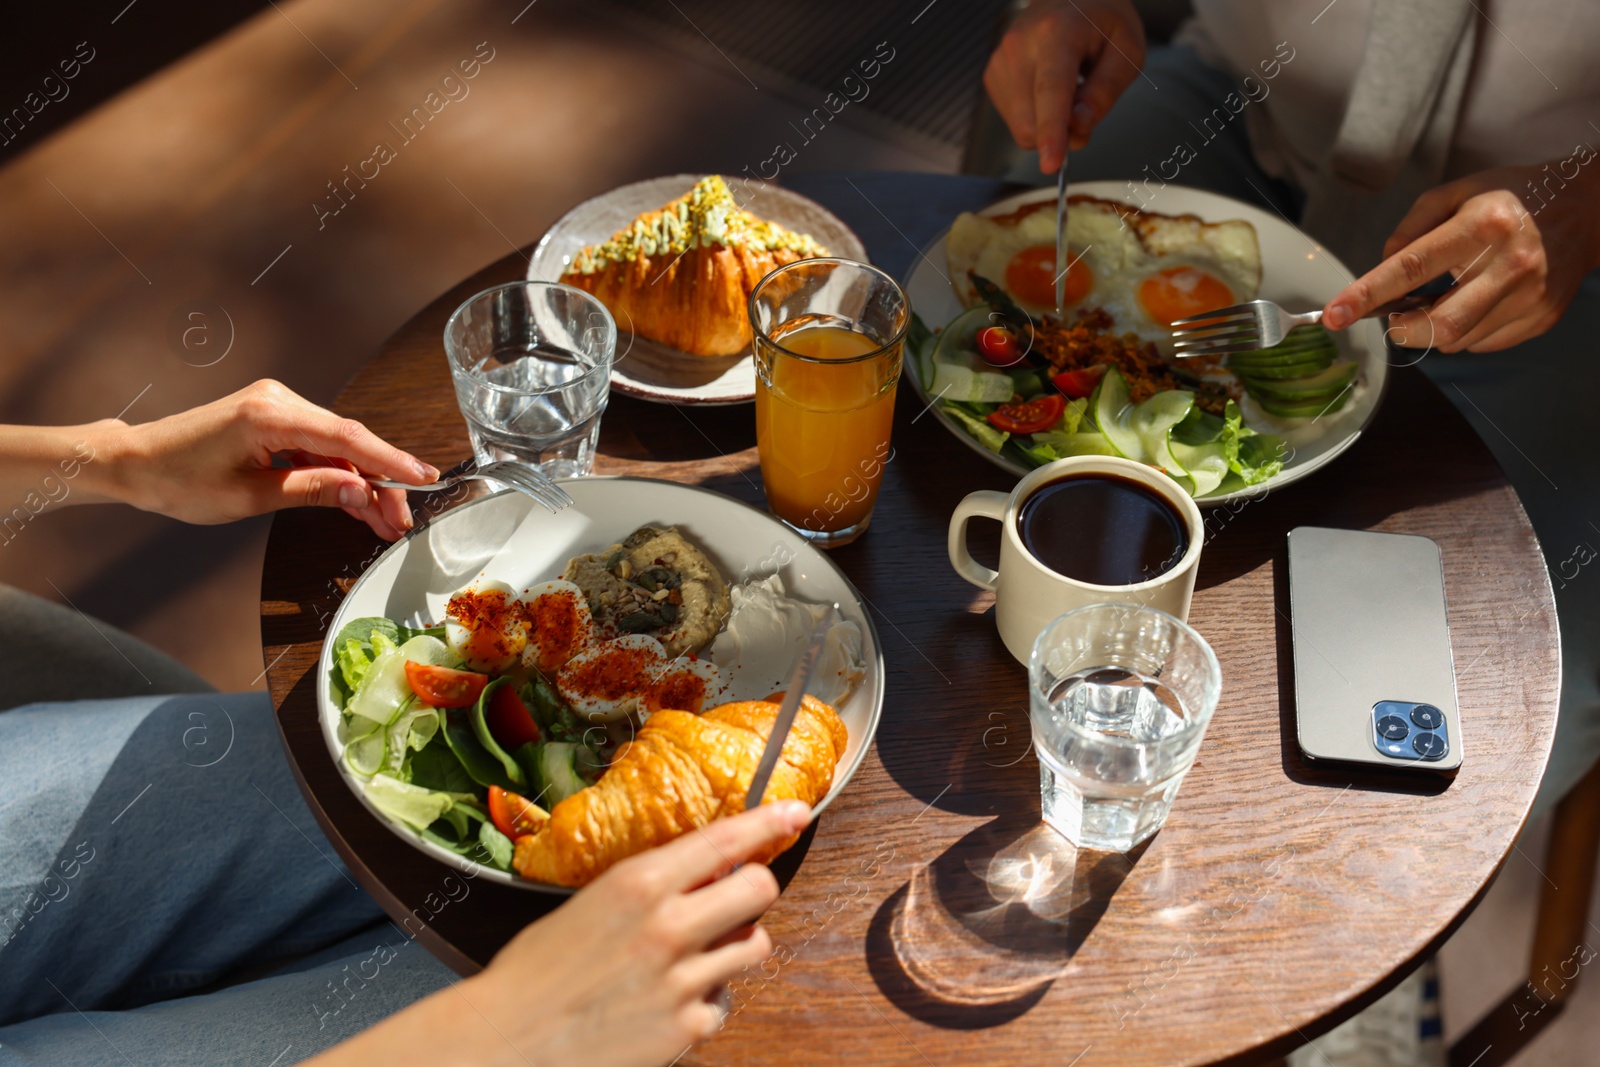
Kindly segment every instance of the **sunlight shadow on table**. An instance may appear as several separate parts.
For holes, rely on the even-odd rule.
[[[914,871],[908,883],[883,904],[868,930],[868,964],[883,993],[909,1014],[931,1024],[956,1029],[978,1029],[1005,1023],[1030,1009],[1065,970],[1144,851],[1143,846],[1127,854],[1081,851],[1030,813],[1000,817],[965,836],[934,861]]]

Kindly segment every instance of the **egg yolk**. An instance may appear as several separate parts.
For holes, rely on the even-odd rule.
[[[1164,269],[1147,277],[1140,283],[1137,294],[1139,302],[1151,319],[1162,326],[1169,326],[1177,320],[1235,304],[1235,296],[1227,285],[1208,272],[1191,266],[1178,266]]]
[[[1013,256],[1006,268],[1004,282],[1006,290],[1027,303],[1040,307],[1052,308],[1056,307],[1055,286],[1055,247],[1048,245],[1040,245],[1024,249]],[[1094,276],[1080,255],[1071,260],[1065,280],[1064,305],[1074,304],[1090,292],[1094,284]]]

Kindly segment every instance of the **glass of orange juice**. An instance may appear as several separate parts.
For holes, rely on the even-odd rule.
[[[757,373],[756,408],[758,450],[769,510],[819,547],[837,547],[858,538],[870,522],[889,452],[896,390],[901,371],[903,343],[910,316],[909,300],[894,279],[865,263],[817,257],[788,264],[768,274],[752,291],[749,306]]]

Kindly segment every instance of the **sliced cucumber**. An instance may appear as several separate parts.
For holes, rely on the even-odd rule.
[[[548,811],[563,800],[587,787],[579,769],[580,749],[589,760],[593,758],[585,746],[575,743],[549,742],[539,746],[535,761],[539,770],[540,804]]]
[[[995,324],[993,310],[986,306],[981,306],[969,310],[955,318],[939,333],[937,342],[933,347],[933,362],[968,366],[968,361],[976,355],[976,337],[981,330]]]
[[[1009,401],[1015,392],[1015,382],[1009,374],[976,370],[957,364],[936,361],[934,367],[935,373],[931,390],[934,396],[942,400],[981,403],[1003,403]]]
[[[1191,496],[1201,497],[1215,490],[1230,472],[1225,446],[1220,442],[1198,445],[1188,445],[1178,441],[1172,441],[1170,447],[1172,454],[1182,465],[1191,483]]]
[[[345,709],[352,715],[385,725],[393,721],[403,703],[413,695],[405,677],[406,658],[401,650],[383,652],[368,668],[359,686]]]
[[[1102,433],[1117,455],[1140,462],[1145,460],[1143,444],[1139,436],[1128,424],[1132,409],[1126,382],[1117,367],[1110,367],[1097,385],[1090,407],[1096,428]]]
[[[1246,380],[1246,384],[1258,398],[1268,397],[1285,401],[1310,401],[1316,399],[1329,400],[1345,389],[1356,376],[1358,365],[1353,362],[1337,363],[1311,376],[1282,380]]]
[[[1169,448],[1170,430],[1185,418],[1193,407],[1194,397],[1192,393],[1176,390],[1158,393],[1134,407],[1129,419],[1130,428],[1138,435],[1149,462],[1175,478],[1181,478],[1187,471]]]

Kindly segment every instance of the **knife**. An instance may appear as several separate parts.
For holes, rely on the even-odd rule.
[[[803,698],[805,690],[830,630],[839,612],[839,605],[835,603],[828,606],[816,624],[807,647],[794,667],[782,702],[745,800],[745,809],[749,810],[759,805],[779,758]]]
[[[1058,195],[1056,217],[1055,276],[1055,300],[1058,319],[1062,317],[1069,257],[1067,238],[1067,224],[1068,218],[1067,203],[1068,169],[1069,155],[1064,147],[1062,161],[1058,175]]]

